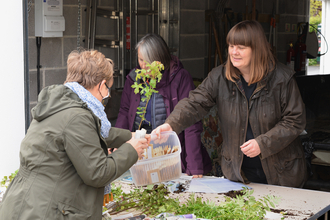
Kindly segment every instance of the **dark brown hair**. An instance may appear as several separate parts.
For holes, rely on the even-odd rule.
[[[267,40],[263,29],[260,23],[256,21],[251,21],[247,20],[239,23],[234,26],[229,32],[226,40],[228,45],[242,45],[246,46],[251,47],[252,51],[250,70],[251,77],[249,83],[249,85],[260,81],[268,72],[273,70],[275,66],[275,59],[272,53],[271,48]],[[226,78],[231,81],[235,82],[234,81],[239,78],[239,70],[231,64],[230,55],[228,54],[226,65]]]

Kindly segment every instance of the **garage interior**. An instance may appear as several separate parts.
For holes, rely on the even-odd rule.
[[[44,87],[54,84],[62,84],[66,77],[66,59],[72,50],[97,49],[115,62],[115,80],[106,112],[110,121],[114,125],[119,110],[122,89],[124,85],[126,74],[137,65],[135,46],[141,37],[148,33],[158,33],[165,39],[172,53],[177,56],[189,72],[197,84],[203,80],[211,69],[225,62],[226,58],[226,47],[225,38],[230,28],[240,21],[248,19],[255,19],[261,23],[279,61],[286,64],[287,60],[287,52],[291,43],[295,44],[308,24],[310,15],[310,0],[170,0],[55,0],[63,3],[63,15],[65,22],[65,29],[60,37],[41,37],[36,34],[36,5],[40,0],[28,0],[26,5],[28,33],[28,75],[29,79],[28,92],[28,108],[32,109],[36,105],[38,92]],[[306,106],[307,118],[306,135],[302,135],[302,141],[305,148],[307,161],[309,162],[311,175],[304,188],[326,191],[330,191],[330,101],[329,72],[325,71],[320,74],[309,75],[306,65],[297,74],[296,79]],[[218,128],[214,115],[208,115],[205,119],[204,144],[214,145],[221,144],[221,132]],[[325,9],[330,7],[330,1],[323,0],[323,14]],[[276,27],[271,29],[271,19],[275,19]],[[216,153],[214,149],[210,149],[211,153]],[[322,35],[326,36],[324,27]]]

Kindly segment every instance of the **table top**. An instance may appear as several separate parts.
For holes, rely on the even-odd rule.
[[[312,190],[280,186],[261,184],[252,183],[248,185],[254,189],[254,196],[257,198],[261,197],[265,195],[272,195],[281,197],[281,201],[276,207],[276,209],[280,209],[293,210],[302,212],[306,213],[313,213],[313,215],[328,207],[328,210],[330,210],[330,192]]]
[[[275,210],[283,210],[287,211],[287,215],[284,219],[315,219],[330,210],[330,192],[312,190],[288,187],[279,186],[263,184],[251,183],[247,185],[254,190],[253,196],[257,199],[259,199],[267,195],[273,195],[281,198],[280,202],[276,205]],[[217,204],[225,201],[225,194],[211,193],[195,193],[195,196],[200,197],[205,201],[209,200]],[[187,192],[183,192],[181,193],[171,193],[169,196],[172,198],[178,198],[181,203],[187,200],[191,193]],[[120,184],[124,192],[128,192],[135,188],[134,184],[130,184],[119,182],[115,182],[115,185]]]

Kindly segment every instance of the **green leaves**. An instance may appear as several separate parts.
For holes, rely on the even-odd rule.
[[[220,204],[218,211],[220,213],[217,217],[212,219],[262,219],[265,214],[266,214],[266,210],[270,210],[269,206],[270,202],[272,205],[279,203],[279,197],[268,195],[264,197],[257,201],[253,195],[253,190],[243,189],[243,195],[232,199],[227,197],[225,203]]]
[[[112,190],[115,199],[118,198],[123,198],[123,200],[117,199],[118,206],[116,211],[109,214],[116,214],[122,211],[133,208],[137,210],[142,210],[141,214],[145,214],[149,217],[153,217],[163,212],[174,213],[177,215],[190,214],[194,214],[198,218],[212,219],[216,220],[243,219],[262,219],[266,215],[266,210],[270,210],[270,206],[274,208],[276,203],[277,205],[280,199],[281,198],[270,195],[265,196],[258,200],[252,195],[254,191],[245,188],[242,195],[235,198],[226,197],[226,201],[217,205],[211,201],[203,201],[201,197],[196,197],[195,194],[191,194],[188,199],[184,204],[180,204],[178,200],[169,198],[167,188],[163,184],[159,185],[148,185],[143,191],[143,188],[135,189],[128,194],[123,193],[120,189],[116,189],[113,185]]]
[[[147,185],[147,190],[152,190],[154,187],[154,185],[150,184],[151,185]]]
[[[139,93],[140,89],[144,89],[143,88],[142,84],[139,84],[136,82],[135,81],[133,86],[132,84],[132,88],[134,88],[134,92],[135,94]]]
[[[17,174],[19,170],[17,170],[13,173],[10,173],[12,174],[8,176],[4,176],[0,183],[0,186],[3,186],[7,188],[8,186],[7,181],[9,181],[9,183],[12,181]]]
[[[151,79],[150,81],[150,85],[152,88],[156,88],[156,83],[157,83],[156,79]]]
[[[7,176],[4,176],[1,182],[0,181],[0,186],[5,186],[6,183],[8,178]]]
[[[117,202],[118,207],[113,211],[109,213],[113,215],[133,208],[137,210],[141,210],[141,214],[145,214],[149,216],[155,216],[162,212],[168,211],[172,212],[174,211],[173,207],[177,207],[179,203],[177,200],[166,198],[166,196],[168,193],[167,188],[162,184],[158,185],[148,185],[146,189],[140,188],[136,188],[132,190],[127,194],[122,192],[122,189],[118,190],[112,185],[112,191],[116,202]]]
[[[162,75],[161,71],[164,70],[164,65],[158,61],[155,61],[150,64],[149,63],[145,61],[147,69],[137,69],[135,72],[137,73],[136,77],[136,81],[131,87],[134,88],[134,93],[136,94],[140,93],[141,95],[145,94],[145,98],[142,98],[141,101],[145,102],[146,100],[146,106],[138,108],[138,112],[137,113],[141,118],[140,128],[143,121],[146,121],[145,116],[147,106],[149,101],[153,93],[158,93],[158,91],[154,89],[156,88],[157,83],[161,81]],[[139,81],[140,81],[140,83],[136,83]]]

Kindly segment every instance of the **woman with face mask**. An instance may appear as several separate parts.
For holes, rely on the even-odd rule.
[[[181,62],[177,57],[170,54],[169,49],[162,37],[156,34],[146,34],[138,43],[136,47],[139,65],[131,71],[127,77],[122,95],[120,109],[116,123],[116,127],[121,128],[128,129],[132,131],[143,128],[149,133],[158,126],[164,123],[166,119],[170,114],[179,100],[188,97],[190,91],[195,88],[192,78],[189,72],[185,70]],[[181,158],[182,171],[194,177],[201,177],[209,172],[212,167],[210,158],[205,148],[201,142],[201,133],[203,129],[201,121],[198,121],[179,133],[178,134],[181,144],[182,151]],[[136,113],[138,107],[145,107],[147,103],[140,100],[145,95],[135,94],[132,86],[136,80],[136,69],[147,69],[146,62],[150,64],[154,61],[159,61],[163,64],[165,69],[162,73],[162,79],[156,86],[157,93],[153,94],[147,106],[147,111],[145,115],[146,120],[141,122],[140,116]]]
[[[221,168],[226,178],[233,181],[238,181],[246,183],[252,182],[294,187],[302,187],[307,177],[307,171],[303,148],[299,136],[306,126],[305,108],[299,90],[294,77],[294,71],[275,60],[260,23],[256,21],[244,21],[235,25],[227,35],[228,53],[227,63],[213,69],[199,87],[190,93],[189,98],[180,101],[164,124],[160,126],[153,132],[159,135],[161,131],[173,130],[177,133],[204,117],[213,106],[217,107],[223,139],[221,154]]]
[[[33,119],[20,148],[20,167],[18,173],[9,186],[0,205],[0,219],[13,220],[38,219],[42,220],[61,219],[101,219],[104,191],[104,187],[128,170],[138,159],[147,147],[150,136],[140,139],[133,139],[130,131],[112,127],[105,114],[102,101],[110,96],[110,89],[113,83],[113,62],[98,51],[84,51],[80,52],[73,52],[69,55],[67,63],[67,77],[64,85],[55,85],[44,88],[38,96],[38,103],[32,110]],[[109,156],[108,148],[119,148]]]

